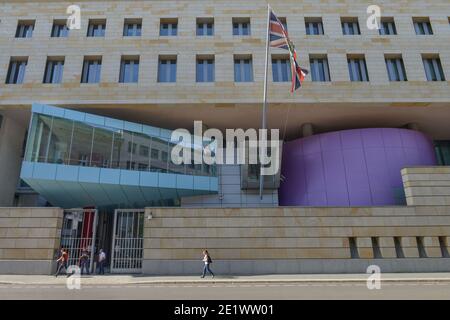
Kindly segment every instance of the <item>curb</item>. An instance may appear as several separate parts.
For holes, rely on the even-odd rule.
[[[160,285],[164,284],[169,285],[182,284],[186,285],[191,284],[197,285],[202,284],[275,284],[279,283],[283,284],[290,283],[294,284],[303,283],[366,283],[367,279],[335,279],[329,278],[331,279],[256,279],[252,280],[248,279],[232,279],[234,280],[220,279],[192,280],[159,280],[139,281],[117,282],[118,283],[110,282],[85,282],[85,285],[107,285],[112,286],[135,285]],[[381,278],[381,281],[385,283],[406,282],[426,283],[441,282],[450,282],[450,278],[389,278],[385,279]],[[31,285],[36,286],[43,285],[63,285],[66,283],[58,282],[28,282],[0,281],[0,285]]]
[[[147,281],[133,282],[127,282],[126,284],[134,285],[141,284],[220,284],[228,284],[251,283],[290,283],[344,283],[348,282],[355,283],[366,283],[368,279],[272,279],[250,280],[224,280],[216,279],[218,280],[209,279],[207,280],[164,280]],[[381,278],[381,282],[450,282],[450,278],[428,278],[430,279],[423,278],[419,279],[411,278],[404,278],[406,279],[397,278],[385,279]]]

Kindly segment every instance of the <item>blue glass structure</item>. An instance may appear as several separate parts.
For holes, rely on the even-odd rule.
[[[175,143],[170,141],[171,131],[164,129],[67,109],[39,104],[32,104],[32,114],[24,159],[20,177],[53,205],[68,208],[92,206],[126,208],[136,207],[176,205],[180,197],[218,193],[218,180],[215,166],[187,164],[175,165],[171,160],[171,151]]]

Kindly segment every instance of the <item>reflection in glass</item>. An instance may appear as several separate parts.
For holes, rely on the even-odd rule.
[[[168,152],[168,142],[164,140],[157,138],[153,138],[152,140],[151,151],[151,171],[160,172],[167,172],[167,161],[168,160],[164,161],[163,157],[163,152],[165,152],[167,158]]]
[[[120,167],[120,157],[122,150],[122,146],[124,145],[123,132],[122,130],[119,130],[113,133],[113,135],[114,141],[113,139],[112,149],[112,153],[111,168],[115,169],[119,169]]]
[[[172,162],[172,148],[178,144],[166,138],[153,137],[149,135],[101,126],[55,117],[33,113],[31,122],[31,126],[25,153],[26,161],[84,166],[130,170],[149,171],[165,173],[184,174],[209,176],[217,174],[215,167],[204,164],[193,165],[195,163],[177,165]],[[204,146],[210,144],[214,153],[216,147],[210,142],[204,142]],[[202,153],[202,148],[196,148],[196,153]],[[194,159],[194,152],[192,152],[192,162]]]
[[[90,164],[92,145],[92,141],[94,128],[80,122],[74,122],[74,128],[72,144],[72,148],[70,153],[70,157],[69,164],[72,165],[85,166],[89,166]]]
[[[132,133],[126,131],[120,130],[116,132],[115,131],[114,135],[112,163],[112,168],[128,169],[132,167],[131,164],[131,154],[128,149],[128,142],[132,142]]]
[[[50,133],[52,122],[52,117],[43,115],[39,115],[34,117],[33,125],[34,125],[31,131],[33,138],[30,142],[32,145],[31,161],[40,162],[46,162],[47,156],[48,145]]]
[[[133,133],[133,152],[132,157],[135,164],[134,167],[135,170],[144,171],[148,171],[149,167],[150,160],[150,156],[149,152],[151,143],[151,137],[141,134],[137,133]]]
[[[69,153],[73,127],[73,122],[58,118],[53,118],[52,128],[49,146],[48,157],[47,162],[52,163],[63,164],[67,163],[69,157]]]
[[[94,132],[94,138],[93,145],[91,162],[90,166],[97,167],[109,168],[111,164],[111,154],[113,139],[113,131],[105,128],[101,128],[95,127]]]

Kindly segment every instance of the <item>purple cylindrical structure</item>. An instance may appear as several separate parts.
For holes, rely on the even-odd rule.
[[[386,128],[371,128],[369,129],[358,129],[319,134],[285,143],[283,149],[281,173],[283,177],[279,191],[279,205],[284,206],[367,206],[405,204],[404,195],[400,169],[409,166],[436,165],[436,159],[432,141],[427,136],[420,132],[406,129]]]

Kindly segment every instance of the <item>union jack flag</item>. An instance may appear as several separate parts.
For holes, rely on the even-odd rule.
[[[271,8],[270,10],[269,31],[269,35],[270,47],[279,48],[284,49],[289,51],[290,60],[291,68],[291,77],[292,81],[291,92],[293,92],[299,88],[300,88],[305,76],[309,73],[308,70],[302,68],[298,65],[297,60],[297,53],[295,47],[292,42],[289,38],[288,33],[283,23],[279,20]]]

